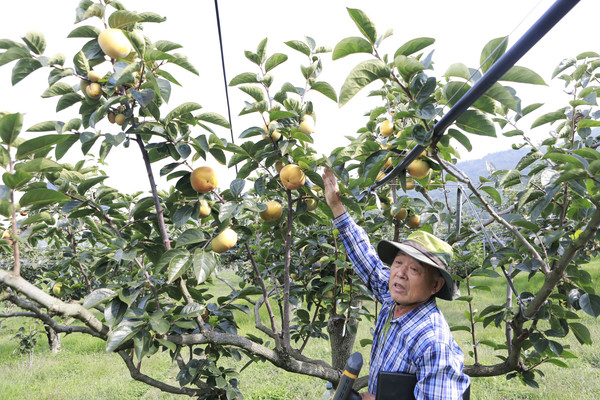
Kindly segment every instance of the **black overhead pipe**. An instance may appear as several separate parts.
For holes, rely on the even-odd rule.
[[[480,80],[475,83],[434,126],[432,136],[432,143],[436,143],[450,125],[495,83],[525,54],[571,10],[580,0],[557,0],[529,29],[514,45],[493,64]],[[425,146],[418,144],[407,154],[399,164],[382,179],[362,193],[360,197],[372,192],[376,189],[392,180],[425,150]]]

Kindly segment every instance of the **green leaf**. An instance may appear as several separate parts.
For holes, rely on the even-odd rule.
[[[487,115],[477,110],[467,110],[457,118],[456,123],[457,126],[467,132],[479,135],[492,137],[496,137],[496,134],[494,125]]]
[[[176,228],[178,228],[184,225],[190,218],[193,212],[193,207],[190,205],[184,205],[184,206],[176,210],[172,218],[173,218],[173,222]]]
[[[482,190],[492,197],[493,200],[499,205],[501,205],[502,201],[502,199],[500,193],[494,188],[490,186],[484,186],[480,188]]]
[[[571,330],[581,345],[582,344],[586,344],[591,345],[592,343],[591,335],[587,327],[584,325],[580,323],[569,323],[569,326]]]
[[[585,169],[585,167],[581,160],[571,155],[557,152],[548,152],[542,157],[545,159],[549,159],[554,162],[558,164],[566,164],[571,167],[581,169]]]
[[[168,272],[168,279],[167,283],[171,283],[178,278],[184,274],[189,266],[189,256],[186,254],[177,254],[169,261]]]
[[[132,88],[131,87],[130,92],[132,96],[141,106],[145,108],[146,107],[152,102],[155,96],[154,90],[150,89],[144,89],[141,91]]]
[[[153,12],[142,12],[138,14],[141,19],[140,22],[144,22],[161,23],[166,21],[166,17],[161,17],[160,15]]]
[[[182,45],[166,40],[160,40],[156,42],[155,41],[154,45],[156,49],[162,52],[166,52],[174,50],[180,48],[182,48]]]
[[[561,360],[556,358],[549,358],[544,362],[552,364],[561,368],[570,368],[568,364]]]
[[[199,73],[196,69],[189,61],[185,55],[180,54],[176,53],[175,55],[174,53],[174,59],[170,61],[172,63],[179,66],[196,75],[199,75]]]
[[[323,81],[319,81],[321,82],[315,82],[311,84],[311,89],[321,93],[335,102],[337,102],[337,95],[334,88],[328,83]]]
[[[28,140],[20,144],[17,151],[16,155],[17,159],[20,159],[36,153],[49,147],[55,145],[64,141],[68,139],[70,135],[56,134],[49,135],[39,136],[38,137]]]
[[[332,58],[334,60],[340,59],[348,55],[353,54],[360,53],[364,53],[373,54],[373,46],[369,42],[364,39],[360,37],[347,37],[349,38],[342,39],[335,47],[333,51]]]
[[[17,168],[27,172],[38,172],[55,171],[59,171],[63,169],[61,165],[49,159],[45,158],[35,158],[35,159],[19,164]]]
[[[600,296],[594,294],[590,294],[586,293],[581,296],[579,300],[579,304],[584,311],[595,318],[597,318],[600,314]]]
[[[254,83],[258,83],[259,81],[257,75],[254,73],[248,72],[247,72],[239,74],[230,81],[229,86],[236,86],[241,84]]]
[[[498,80],[503,81],[508,81],[515,82],[532,84],[537,85],[547,85],[541,76],[535,72],[525,67],[517,66],[513,66]]]
[[[41,96],[42,98],[46,98],[73,93],[76,93],[75,89],[68,84],[64,82],[57,82],[51,86],[46,89]]]
[[[464,64],[460,63],[456,63],[449,66],[444,74],[444,77],[458,77],[466,80],[470,80],[471,76],[469,72],[468,67]]]
[[[579,121],[578,126],[577,124],[578,129],[593,127],[600,127],[600,121],[596,120],[588,119],[583,119]]]
[[[201,229],[188,229],[180,235],[177,239],[176,243],[176,247],[183,247],[191,244],[195,244],[200,242],[206,239],[206,236]]]
[[[4,144],[11,145],[17,137],[22,129],[23,119],[23,114],[17,113],[12,114],[7,114],[1,117],[0,118],[0,137]]]
[[[484,95],[490,97],[505,106],[514,111],[517,111],[518,105],[514,95],[510,91],[509,89],[497,83],[495,83]]]
[[[165,118],[165,125],[175,119],[203,107],[197,103],[193,102],[187,102],[172,110]]]
[[[141,21],[143,19],[138,14],[130,11],[124,10],[119,10],[112,13],[108,19],[108,23],[111,28],[120,28],[127,25]]]
[[[90,70],[90,67],[89,62],[83,50],[81,50],[74,56],[73,61],[76,71],[81,75],[87,76]]]
[[[564,182],[575,181],[585,179],[587,178],[587,171],[582,168],[575,168],[565,171],[561,172],[559,177],[552,183],[557,184]]]
[[[567,118],[563,110],[558,110],[560,111],[551,112],[543,115],[539,117],[532,123],[531,128],[532,129],[539,126],[543,125],[547,123],[551,123],[560,120],[568,119]]]
[[[394,59],[400,55],[408,56],[425,48],[435,43],[435,39],[427,37],[421,37],[410,40],[397,49],[394,55]]]
[[[134,330],[133,326],[127,324],[125,325],[119,325],[116,329],[109,332],[108,337],[106,343],[106,351],[111,352],[115,350],[122,344],[133,337],[136,334],[137,330]]]
[[[262,88],[257,86],[252,86],[248,85],[246,86],[240,86],[239,89],[252,97],[255,101],[259,102],[265,100],[265,94]]]
[[[375,26],[369,18],[362,10],[356,9],[347,8],[348,12],[360,31],[371,44],[375,45],[377,38],[377,34]]]
[[[105,320],[109,327],[113,327],[121,322],[129,306],[118,298],[114,298],[110,303],[110,304],[105,307],[104,314]]]
[[[394,59],[394,63],[405,82],[409,82],[412,76],[421,71],[427,69],[420,61],[415,58],[401,55]]]
[[[35,188],[37,189],[32,189],[24,193],[20,200],[20,206],[37,205],[46,205],[70,199],[67,196],[55,190],[48,189],[44,188]]]
[[[14,173],[5,172],[2,176],[3,182],[11,189],[17,189],[32,179],[34,176],[26,172],[17,169]]]
[[[81,195],[82,195],[88,190],[95,185],[104,181],[109,176],[97,176],[99,177],[94,177],[86,180],[79,184],[77,188],[77,192]]]
[[[117,294],[116,292],[110,289],[106,288],[101,288],[93,291],[93,292],[86,296],[82,304],[84,308],[88,309],[93,308],[99,305],[116,296]]]
[[[41,32],[34,31],[30,31],[22,38],[25,43],[29,49],[33,52],[38,55],[42,55],[44,53],[46,46],[46,42],[44,36]]]
[[[76,28],[69,33],[67,37],[70,38],[97,38],[101,31],[99,28],[92,26],[88,25],[84,25]]]
[[[164,318],[152,317],[150,319],[151,326],[153,330],[157,333],[161,335],[163,335],[167,333],[170,327],[170,324],[168,320]]]
[[[0,199],[0,215],[1,215],[8,218],[12,216],[13,211],[13,207],[11,202],[4,199]]]
[[[508,37],[501,37],[492,40],[487,43],[482,51],[480,58],[480,63],[483,74],[504,54],[507,48],[508,41]]]
[[[205,282],[216,267],[216,260],[212,252],[206,252],[201,250],[197,250],[194,254],[193,259],[194,273],[197,279],[198,284]]]
[[[499,184],[501,186],[509,182],[520,178],[521,174],[518,170],[510,170],[504,175]]]
[[[190,302],[183,307],[180,313],[183,316],[190,318],[201,316],[205,309],[206,308],[202,305],[198,303],[194,302]]]
[[[390,71],[386,64],[379,60],[368,60],[360,63],[350,72],[343,85],[341,90],[339,100],[340,106],[344,105],[362,89],[369,84],[378,79],[389,78],[390,74]]]
[[[20,59],[24,59],[31,58],[30,52],[26,49],[22,47],[12,47],[0,55],[0,66],[4,65],[16,60]]]
[[[30,74],[36,70],[42,67],[42,64],[38,61],[34,59],[19,59],[12,70],[11,82],[13,86],[22,80]]]
[[[275,53],[268,58],[265,63],[265,72],[268,72],[286,61],[287,61],[288,57],[286,54],[280,53]]]
[[[470,152],[472,150],[472,146],[469,140],[466,135],[465,135],[461,132],[455,129],[449,129],[447,133],[448,135],[449,136],[457,140],[466,150]]]
[[[231,127],[228,120],[224,117],[217,113],[211,112],[206,113],[200,114],[195,117],[197,121],[203,121],[211,123],[222,127],[227,129],[231,129]]]
[[[57,121],[46,121],[44,122],[38,123],[31,127],[27,129],[27,132],[41,132],[56,131],[57,123]]]
[[[517,220],[511,222],[513,225],[527,229],[533,232],[534,233],[539,232],[541,228],[535,224],[526,220]]]
[[[306,55],[306,56],[310,56],[311,52],[310,48],[303,42],[297,40],[294,40],[290,41],[284,42],[285,44],[293,49],[298,51]]]
[[[62,96],[61,97],[57,103],[56,109],[56,113],[67,108],[81,101],[85,98],[77,93],[69,93]]]
[[[185,249],[170,249],[163,253],[158,261],[155,266],[156,270],[162,272],[169,264],[173,258],[183,255],[184,256],[189,256],[189,252]],[[148,208],[152,205],[152,200],[153,199],[149,198]]]

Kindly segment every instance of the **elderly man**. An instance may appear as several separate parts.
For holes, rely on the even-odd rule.
[[[452,301],[453,293],[453,281],[447,270],[452,256],[452,249],[447,243],[424,231],[415,231],[402,242],[382,240],[375,249],[370,243],[365,231],[357,225],[346,211],[340,199],[337,181],[333,173],[327,168],[323,175],[326,201],[334,215],[334,222],[339,232],[355,271],[382,305],[375,327],[370,364],[368,392],[361,393],[361,399],[375,399],[379,371],[416,373],[417,382],[414,391],[415,399],[461,399],[470,384],[470,378],[462,372],[464,356],[461,350],[454,340],[446,321],[436,304],[435,297]]]

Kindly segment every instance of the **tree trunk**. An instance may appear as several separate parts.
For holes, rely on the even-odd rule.
[[[347,316],[337,314],[332,316],[328,323],[327,327],[332,353],[332,367],[335,369],[343,370],[344,367],[353,350],[358,326],[358,320],[351,317],[346,327]],[[360,302],[352,302],[352,307],[360,306]]]
[[[48,325],[44,325],[44,327],[46,331],[50,351],[54,354],[58,354],[60,352],[61,348],[61,342],[59,334],[52,328]]]

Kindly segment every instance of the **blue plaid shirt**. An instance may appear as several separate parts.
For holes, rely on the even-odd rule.
[[[335,224],[345,245],[348,256],[354,265],[354,269],[361,279],[371,290],[382,306],[376,323],[371,354],[368,391],[376,396],[377,378],[378,371],[402,372],[416,374],[418,381],[415,390],[416,400],[429,399],[460,399],[470,383],[470,378],[462,372],[464,359],[462,351],[452,337],[448,324],[437,306],[433,297],[428,301],[406,314],[394,319],[393,314],[395,303],[390,295],[388,286],[390,273],[388,267],[383,264],[369,240],[365,231],[354,222],[347,212],[334,219]]]

